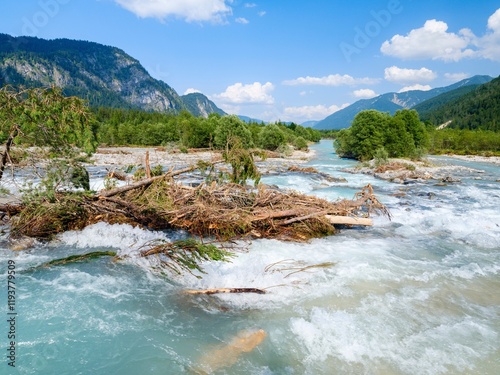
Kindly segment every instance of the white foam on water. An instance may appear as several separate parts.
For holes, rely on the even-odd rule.
[[[303,318],[290,318],[290,328],[297,345],[305,349],[303,360],[307,368],[312,369],[343,365],[344,370],[358,365],[364,370],[359,373],[373,373],[374,369],[387,367],[392,369],[391,373],[418,374],[439,374],[460,372],[473,369],[475,361],[495,351],[498,335],[484,322],[473,321],[469,318],[446,317],[440,320],[435,318],[436,322],[428,322],[411,311],[404,311],[404,307],[396,306],[385,298],[377,302],[373,301],[356,309],[346,311],[323,308],[313,308],[309,315]],[[403,303],[405,298],[398,297],[398,304]],[[407,310],[413,305],[409,298]]]
[[[119,249],[119,255],[126,255],[138,250],[142,246],[147,243],[154,240],[168,240],[167,235],[163,232],[146,230],[141,228],[132,226],[128,224],[109,224],[104,222],[100,222],[86,227],[82,230],[76,231],[68,231],[63,233],[58,236],[58,240],[62,243],[68,246],[72,246],[78,248],[97,248],[101,247],[114,248]]]

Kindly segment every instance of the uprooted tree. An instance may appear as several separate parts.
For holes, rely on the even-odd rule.
[[[81,187],[89,189],[86,172],[79,161],[80,153],[90,154],[95,151],[97,144],[95,133],[95,124],[91,113],[83,100],[76,97],[64,97],[60,88],[38,88],[19,90],[7,86],[0,89],[0,142],[5,144],[0,163],[0,180],[7,164],[12,161],[12,149],[14,145],[37,148],[37,155],[32,165],[38,172],[40,164],[40,155],[42,154],[46,164],[42,172],[43,176],[40,188],[44,190],[53,192],[59,188],[68,186]],[[26,158],[30,157],[29,153],[25,152],[21,156]]]

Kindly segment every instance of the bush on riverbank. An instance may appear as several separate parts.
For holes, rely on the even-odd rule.
[[[374,110],[369,110],[363,111],[357,114],[351,127],[340,131],[334,143],[338,155],[342,157],[351,158],[363,161],[373,159],[377,152],[387,152],[389,157],[418,157],[428,145],[428,136],[424,124],[419,120],[417,111],[403,109],[396,112],[394,116]]]

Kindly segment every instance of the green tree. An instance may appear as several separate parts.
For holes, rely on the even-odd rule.
[[[61,186],[62,182],[70,182],[77,170],[81,170],[81,166],[78,162],[78,154],[83,151],[89,154],[95,151],[97,144],[95,133],[97,129],[92,114],[83,100],[76,97],[64,97],[60,89],[53,87],[48,89],[38,88],[19,91],[9,87],[0,88],[0,126],[1,138],[7,143],[0,164],[0,179],[3,172],[13,142],[19,145],[42,147],[48,150],[50,161],[47,168],[46,181],[53,179],[52,186]]]
[[[389,114],[379,112],[375,110],[367,110],[358,113],[354,119],[351,127],[340,132],[336,142],[337,146],[337,153],[342,157],[348,157],[355,158],[359,160],[368,160],[372,159],[376,150],[383,147],[385,142],[385,132],[391,118]]]
[[[221,117],[214,132],[214,146],[219,149],[229,148],[237,142],[241,143],[241,147],[247,149],[253,146],[252,135],[244,122],[234,115],[230,115]]]
[[[259,139],[259,144],[262,148],[273,151],[277,149],[281,145],[285,144],[285,136],[284,132],[280,128],[280,127],[274,124],[267,125],[261,132]]]
[[[394,118],[397,119],[401,119],[404,123],[406,128],[406,132],[411,136],[415,149],[418,148],[424,149],[428,148],[429,142],[427,133],[425,129],[425,125],[420,121],[419,116],[417,111],[406,109],[396,111]]]
[[[397,117],[393,117],[388,120],[388,126],[385,132],[384,148],[387,152],[389,157],[402,157],[411,155],[415,153],[415,148],[414,141],[411,135],[407,130],[407,128],[403,119]]]

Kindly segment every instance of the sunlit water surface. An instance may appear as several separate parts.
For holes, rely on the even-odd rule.
[[[234,365],[221,368],[218,374],[500,374],[500,181],[500,169],[492,165],[458,161],[447,158],[434,158],[434,162],[467,166],[454,174],[463,182],[446,186],[434,186],[434,182],[408,185],[391,184],[365,175],[346,174],[339,170],[355,163],[337,158],[329,141],[314,146],[318,156],[308,164],[336,177],[346,177],[347,183],[333,183],[298,173],[264,177],[263,182],[290,188],[332,200],[350,197],[364,185],[371,182],[377,195],[390,209],[392,221],[377,216],[373,228],[343,230],[337,235],[303,244],[264,240],[254,240],[229,263],[206,263],[202,280],[189,275],[164,277],[152,271],[147,261],[136,257],[137,249],[147,241],[157,238],[172,239],[180,234],[147,231],[125,225],[96,224],[78,232],[64,233],[54,242],[37,244],[33,249],[17,252],[9,251],[6,233],[0,240],[1,286],[0,304],[3,322],[0,326],[0,341],[3,353],[7,352],[7,260],[15,260],[17,271],[17,348],[15,369],[8,366],[5,353],[0,360],[0,374],[189,374],[203,355],[228,343],[242,330],[264,329],[268,336],[255,350],[242,354]],[[108,258],[56,267],[28,270],[34,266],[69,255],[112,249],[129,258],[115,263]],[[187,288],[212,288],[216,287],[246,287],[269,288],[267,294],[237,294],[210,296],[188,296],[181,292]],[[312,267],[297,273],[299,268],[334,262],[330,267]],[[404,196],[393,196],[403,190]]]

